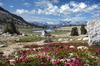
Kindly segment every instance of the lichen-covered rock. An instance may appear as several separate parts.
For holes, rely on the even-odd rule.
[[[87,23],[87,27],[89,39],[89,45],[100,45],[100,18],[96,18],[98,19],[93,19],[93,20]]]

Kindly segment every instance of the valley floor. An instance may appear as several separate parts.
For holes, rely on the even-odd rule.
[[[26,53],[26,55],[25,58],[23,60],[25,60],[25,58],[31,58],[31,57],[34,57],[34,59],[39,59],[37,57],[34,57],[34,55],[40,56],[41,57],[41,56],[44,57],[45,56],[46,59],[48,58],[48,56],[50,57],[53,57],[51,59],[53,59],[51,60],[50,63],[52,64],[52,66],[56,66],[53,63],[56,61],[58,62],[58,59],[60,59],[61,60],[61,58],[59,58],[59,55],[60,57],[63,57],[64,60],[63,62],[65,64],[65,66],[67,66],[66,63],[71,63],[66,61],[65,61],[66,58],[68,60],[68,59],[76,58],[79,57],[80,59],[82,59],[82,62],[83,62],[83,60],[88,60],[89,62],[88,64],[87,61],[85,61],[85,64],[87,64],[91,66],[92,63],[96,63],[97,64],[96,66],[98,65],[100,65],[100,62],[97,62],[97,61],[99,61],[100,58],[100,54],[98,53],[100,50],[99,46],[94,46],[92,47],[92,46],[90,47],[88,46],[88,36],[87,35],[79,35],[79,36],[70,36],[70,32],[72,27],[60,28],[55,30],[55,31],[50,33],[51,35],[50,39],[52,40],[52,42],[45,42],[46,39],[48,39],[46,37],[42,36],[41,33],[32,33],[32,32],[25,34],[26,32],[23,33],[22,35],[14,35],[13,36],[9,34],[2,34],[2,35],[0,35],[0,52],[3,52],[4,53],[3,56],[5,56],[6,59],[9,58],[9,61],[14,61],[15,62],[15,61],[19,63],[20,62],[18,59],[22,60],[22,59],[20,59],[22,55],[23,56],[23,54],[21,54],[20,53],[17,55],[16,54],[18,50],[22,52],[24,51],[27,52],[28,51],[30,51],[33,54],[30,54],[30,53]],[[70,57],[70,55],[68,55],[66,53],[68,53],[69,54],[72,53],[72,54],[76,54],[73,57]],[[56,52],[59,50],[60,53],[60,50],[61,50],[61,54],[58,53],[58,55],[56,55]],[[77,49],[76,48],[80,47],[82,49],[81,52],[79,52],[80,50]],[[68,47],[72,47],[72,49],[75,49],[76,51],[73,50],[73,51],[71,49],[68,49]],[[95,51],[95,49],[99,48],[97,52],[98,54],[96,54],[96,52],[94,52]],[[85,55],[81,55],[83,51],[84,51],[84,53]],[[42,61],[38,61],[38,62],[43,63]],[[86,52],[91,55],[87,55]],[[96,57],[96,59],[93,58],[92,57]],[[92,54],[92,50],[93,50],[93,54]],[[30,60],[30,61],[33,61],[33,60]],[[55,61],[52,61],[52,60],[55,60]],[[21,62],[24,62],[24,61],[21,61]],[[35,65],[35,66],[38,66],[38,65]],[[28,31],[27,29],[26,31]],[[67,51],[65,51],[66,49]],[[92,62],[91,60],[93,60]],[[26,63],[27,61],[25,61]],[[51,63],[51,61],[53,62]],[[62,63],[62,61],[60,61]],[[62,66],[64,66],[63,64]],[[31,30],[28,30],[31,31]],[[85,50],[82,50],[85,49]],[[81,62],[78,62],[81,63]],[[13,63],[16,64],[16,63]],[[57,65],[60,66],[60,65]],[[65,30],[65,29],[67,29]],[[53,53],[55,53],[53,54]],[[48,54],[50,54],[48,55]],[[53,56],[53,55],[55,55]],[[67,56],[65,57],[65,56]],[[76,56],[78,56],[76,57]],[[79,27],[78,27],[79,28]],[[46,51],[47,50],[47,51]],[[64,51],[64,52],[63,52]],[[43,55],[43,56],[42,55]],[[89,58],[89,59],[88,58]],[[92,59],[91,58],[92,58]],[[16,60],[17,59],[17,60]],[[91,60],[90,60],[91,59]],[[34,62],[35,62],[35,61]],[[37,62],[37,61],[36,62]],[[95,61],[96,61],[96,62]],[[66,63],[65,62],[66,62]],[[12,64],[12,63],[11,63]],[[20,66],[21,66],[21,65]],[[40,65],[41,66],[41,65]],[[82,66],[82,65],[81,66]]]

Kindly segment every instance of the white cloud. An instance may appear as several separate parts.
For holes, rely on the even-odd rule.
[[[89,18],[100,17],[100,7],[99,6],[100,4],[96,4],[89,6],[88,4],[88,6],[85,4],[79,3],[78,8],[77,5],[74,4],[75,7],[71,9],[70,7],[71,11],[69,12],[71,16],[72,12],[74,15],[75,13],[77,14],[73,17],[68,15],[63,18],[66,18],[62,20],[69,21],[80,21],[89,20]],[[87,16],[83,14],[87,14],[92,15],[90,16],[87,15]],[[83,15],[84,15],[84,16],[83,17]]]
[[[45,9],[38,9],[37,12],[34,13],[42,14],[46,14],[46,15],[50,14],[57,15],[59,13],[59,9],[58,6],[56,6],[52,5],[54,4],[48,3]]]
[[[34,3],[36,4],[34,5],[39,6],[46,6],[50,3],[53,4],[57,3],[55,4],[59,3],[59,0],[40,0]]]
[[[32,10],[28,12],[31,14],[36,14],[38,12],[36,10]]]
[[[42,14],[44,12],[40,9],[38,9],[37,13],[40,14]],[[36,13],[36,12],[35,11],[35,13]]]
[[[95,9],[96,8],[98,8],[98,5],[87,6],[86,4],[82,2],[80,3],[71,2],[67,4],[62,5],[59,7],[55,5],[53,5],[53,4],[48,2],[48,4],[46,1],[42,1],[42,3],[38,2],[36,2],[40,5],[41,4],[42,5],[43,4],[47,5],[46,8],[42,9],[35,10],[31,10],[30,13],[35,14],[35,13],[40,14],[48,14],[46,15],[51,14],[56,15],[63,14],[64,14],[64,15],[73,13],[82,12],[82,11],[85,12],[89,12]],[[24,13],[22,12],[27,13],[28,13],[28,11],[23,9],[15,11],[17,12]],[[72,6],[72,7],[71,8],[71,6]]]
[[[1,1],[0,4],[0,6],[3,6],[4,5]]]
[[[62,5],[59,10],[60,10],[60,13],[64,13],[71,10],[70,9],[70,8],[68,4],[64,4],[66,5]]]
[[[46,8],[42,9],[34,10],[29,11],[24,9],[17,9],[16,12],[18,14],[28,13],[29,14],[37,14],[35,13],[40,14],[48,14],[46,15],[50,14],[54,15],[65,14],[63,15],[69,14],[81,12],[90,12],[99,7],[98,6],[98,5],[87,6],[86,4],[82,2],[80,3],[71,2],[60,6],[59,8],[58,6],[51,4],[53,3],[48,2],[48,5],[46,1],[42,1],[42,3],[38,2],[36,2],[40,5],[41,4],[42,5],[43,4],[47,5]]]
[[[64,21],[70,21],[74,22],[83,21],[87,18],[82,16],[77,16],[77,15],[74,17],[67,17],[61,20]],[[87,20],[88,20],[89,19],[87,19]]]
[[[83,9],[87,7],[88,6],[84,3],[82,2],[80,3],[79,4],[79,8]]]
[[[86,4],[82,2],[80,3],[70,2],[70,3],[63,5],[59,8],[60,12],[60,13],[65,14],[69,14],[73,12],[78,12],[83,11],[86,7],[87,9],[87,5]]]
[[[98,8],[99,8],[98,4],[94,4],[96,5],[93,5],[89,7],[84,10],[85,12],[89,12],[94,10]]]
[[[29,11],[24,9],[17,9],[16,12],[16,14],[22,14],[29,13]]]
[[[18,9],[16,10],[16,14],[21,14],[19,15],[24,14],[29,14],[27,15],[32,14],[39,14],[50,15],[50,14],[58,16],[61,15],[62,17],[63,19],[64,17],[64,20],[68,21],[66,20],[71,21],[75,21],[79,20],[77,21],[85,20],[85,17],[81,15],[83,14],[81,13],[91,13],[96,16],[100,16],[99,13],[100,15],[100,9],[97,8],[100,8],[98,4],[90,5],[88,5],[82,2],[80,3],[73,2],[67,3],[63,5],[62,5],[59,7],[55,5],[54,5],[48,1],[43,0],[43,1],[36,2],[35,4],[37,4],[37,6],[41,6],[40,5],[46,8],[42,9],[35,9],[37,10],[34,9],[29,11],[29,10],[22,9]],[[73,16],[73,14],[74,14],[77,13],[76,16]],[[99,10],[94,10],[97,9]],[[70,15],[72,16],[69,16]],[[41,20],[42,22],[42,19]]]
[[[51,3],[48,1],[45,0],[36,2],[35,3],[36,6],[40,6],[44,7],[48,5],[48,3]]]
[[[53,6],[55,5],[49,3],[48,6],[47,10],[46,8],[45,10],[46,14],[52,14],[56,15],[58,12],[59,8],[57,6]]]
[[[82,2],[77,4],[72,4],[74,5],[72,9],[73,12],[79,12],[84,10],[87,6],[85,3]]]
[[[78,7],[78,3],[77,3],[73,1],[72,1],[69,3],[67,4],[72,7],[73,8],[74,8]]]
[[[31,4],[27,2],[26,1],[23,5],[27,6],[27,7],[31,6]]]
[[[45,6],[45,9],[39,10],[41,9],[38,10],[40,15],[40,12],[43,13],[45,12],[45,14],[55,14],[53,15],[57,14],[55,15],[59,14],[57,15],[61,14],[65,14],[65,15],[70,13],[73,12],[78,12],[83,11],[86,7],[87,9],[87,5],[85,3],[81,2],[82,3],[77,3],[73,1],[69,2],[71,3],[67,3],[63,5],[62,5],[59,7],[55,5],[54,5],[48,0],[49,1],[46,0],[42,0],[44,1],[35,2],[35,4],[41,7],[42,5],[42,7]],[[60,1],[58,0],[50,0],[53,1]]]
[[[10,7],[13,8],[15,6],[11,5]]]
[[[41,10],[40,8],[38,11],[36,10],[31,10],[21,9],[17,9],[14,13],[19,15],[26,14],[34,14],[41,13],[39,10]]]

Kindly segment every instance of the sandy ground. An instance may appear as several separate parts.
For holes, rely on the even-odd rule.
[[[10,44],[6,47],[0,48],[1,51],[3,51],[5,56],[8,56],[12,53],[17,49],[22,49],[24,45],[33,45],[31,44],[43,45],[44,44],[43,41],[38,41],[40,42],[30,42],[20,43],[22,42],[18,43]]]
[[[15,51],[15,50],[19,48],[19,49],[23,48],[24,45],[30,45],[34,44],[41,45],[45,44],[44,41],[44,40],[36,42],[25,42],[21,43],[23,42],[16,43],[15,40],[21,37],[19,36],[0,36],[0,41],[1,41],[7,44],[9,46],[0,48],[0,51],[3,51],[4,53],[4,55],[8,56],[9,55]],[[84,37],[85,36],[80,36],[76,37],[72,37],[68,38],[71,40],[70,41],[71,41],[75,39],[76,41],[76,39],[81,41]],[[64,35],[55,35],[56,38],[61,38],[58,40],[61,40],[61,42],[64,36],[65,38],[66,36],[66,34],[62,34]],[[69,41],[69,40],[65,40],[65,41],[62,42],[67,42]],[[72,38],[73,38],[73,39],[72,40]]]

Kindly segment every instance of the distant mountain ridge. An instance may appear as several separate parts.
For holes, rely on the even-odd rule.
[[[87,21],[80,22],[76,21],[78,22],[66,21],[62,21],[58,22],[53,22],[55,23],[51,22],[53,23],[45,22],[31,22],[32,25],[34,25],[42,27],[46,27],[51,28],[55,27],[55,28],[59,27],[72,26],[76,26],[74,25],[78,26],[82,25],[86,25]]]

